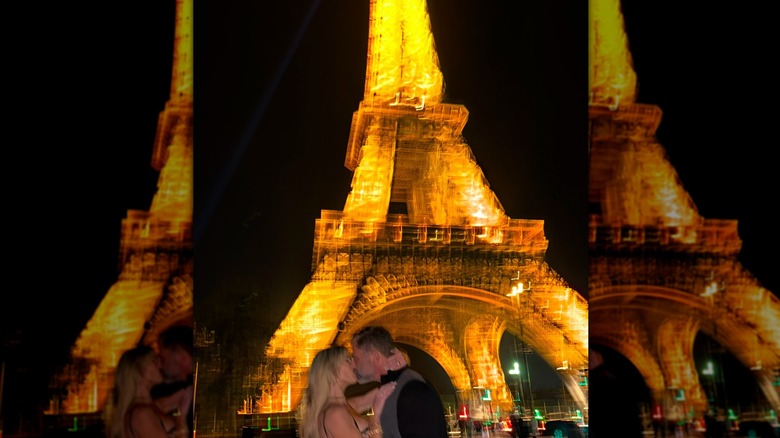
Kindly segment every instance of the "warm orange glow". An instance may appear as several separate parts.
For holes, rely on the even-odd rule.
[[[610,183],[605,189],[603,215],[605,221],[609,223],[617,223],[641,226],[662,224],[666,226],[684,227],[698,224],[700,220],[698,212],[689,195],[680,182],[675,169],[668,161],[661,145],[656,143],[653,137],[639,137],[627,130],[626,137],[619,136],[624,132],[619,132],[613,136],[613,140],[624,141],[626,146],[616,163]],[[682,241],[690,241],[695,236],[678,234],[674,237]]]
[[[295,410],[305,389],[308,367],[315,353],[333,343],[347,343],[352,332],[366,323],[385,325],[399,342],[415,346],[430,354],[445,370],[463,403],[471,400],[474,385],[491,390],[493,406],[512,411],[513,404],[499,360],[498,347],[504,332],[520,335],[551,365],[562,357],[581,368],[587,365],[587,303],[542,261],[548,244],[542,221],[510,219],[486,179],[462,133],[469,114],[464,106],[441,102],[443,83],[424,0],[372,0],[365,95],[353,117],[345,164],[354,174],[343,211],[323,211],[316,225],[311,279],[266,347],[264,362],[251,382],[260,387],[258,414]],[[581,409],[587,405],[584,391],[567,375],[562,377],[574,400]],[[404,204],[406,214],[388,214],[390,203]],[[518,283],[535,285],[520,301]],[[555,301],[554,312],[540,304]]]
[[[389,104],[394,106],[398,105],[421,109],[430,104],[440,103],[444,85],[433,38],[431,31],[426,0],[372,0],[369,31],[368,64],[364,99],[375,105]]]
[[[266,347],[266,357],[272,358],[284,367],[284,371],[278,383],[268,382],[264,387],[264,391],[277,396],[264,399],[262,412],[287,412],[293,410],[299,400],[301,392],[305,386],[305,374],[316,352],[329,346],[336,337],[338,324],[344,317],[351,302],[358,293],[354,283],[342,283],[330,281],[313,281],[305,287]],[[291,406],[289,396],[282,398],[281,394],[293,393],[295,406]],[[335,269],[340,261],[332,259],[325,263]]]
[[[175,322],[191,318],[192,312],[192,125],[192,0],[177,0],[173,69],[170,99],[159,117],[157,135],[152,156],[152,165],[160,171],[157,190],[149,211],[130,210],[122,223],[120,246],[121,269],[117,282],[110,288],[72,347],[71,361],[54,380],[54,385],[67,390],[66,399],[52,399],[47,414],[95,413],[102,409],[106,397],[113,384],[114,369],[121,354],[139,343],[151,344],[162,329]]]
[[[634,102],[636,91],[636,75],[633,69],[633,64],[625,31],[619,0],[601,0],[589,2],[589,16],[590,20],[589,33],[589,75],[590,97],[591,103],[602,104],[617,107],[624,103],[629,104]]]

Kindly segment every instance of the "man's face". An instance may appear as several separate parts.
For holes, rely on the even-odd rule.
[[[358,347],[353,343],[352,346],[353,364],[355,372],[357,376],[358,382],[363,383],[376,381],[378,382],[384,370],[380,367],[377,366],[379,353],[372,349],[366,349]]]
[[[192,372],[192,368],[191,359],[187,353],[180,348],[175,347],[167,348],[162,347],[159,351],[159,355],[161,360],[163,373],[167,379],[182,379]]]
[[[144,365],[141,372],[142,376],[154,384],[157,384],[163,382],[163,374],[161,368],[161,361],[158,355],[155,356],[149,359]]]
[[[162,371],[166,378],[170,378],[177,374],[178,374],[179,368],[176,362],[176,352],[172,349],[163,347],[159,349],[159,355],[162,367]]]

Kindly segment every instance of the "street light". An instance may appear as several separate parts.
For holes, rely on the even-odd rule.
[[[514,367],[508,371],[509,374],[517,376],[517,386],[518,390],[517,394],[517,398],[516,402],[522,403],[524,397],[523,392],[523,388],[520,374],[519,363],[514,361]]]

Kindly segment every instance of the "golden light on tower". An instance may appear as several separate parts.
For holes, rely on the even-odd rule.
[[[177,0],[177,10],[174,40],[174,57],[169,99],[166,103],[166,109],[160,113],[151,166],[160,171],[157,191],[154,196],[150,210],[151,215],[166,219],[172,226],[168,233],[175,233],[181,230],[176,224],[188,224],[192,223],[193,199],[193,161],[191,116],[193,104],[193,52],[192,33],[193,1]]]
[[[385,223],[389,202],[406,203],[411,222],[444,225],[502,226],[509,222],[500,203],[490,188],[468,145],[458,137],[468,118],[468,112],[463,106],[442,104],[444,84],[430,24],[426,0],[371,1],[366,77],[363,102],[353,116],[352,131],[345,162],[347,168],[354,171],[352,185],[343,210],[345,219],[371,223]],[[383,125],[382,117],[394,114],[405,114],[410,111],[416,113],[418,118],[442,121],[438,138],[420,142],[411,131],[408,138],[394,134],[396,127]]]
[[[370,21],[369,30],[368,63],[364,100],[374,105],[388,104],[413,106],[421,110],[426,104],[440,103],[442,96],[444,85],[429,19],[426,0],[379,0],[371,3],[371,16],[375,18]]]
[[[619,0],[602,0],[589,2],[589,67],[590,103],[603,104],[617,107],[621,102],[633,103],[636,96],[636,76],[626,34]]]

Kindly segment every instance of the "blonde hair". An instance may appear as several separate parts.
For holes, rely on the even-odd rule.
[[[316,438],[318,434],[318,426],[317,421],[322,411],[326,406],[332,385],[335,383],[339,368],[349,356],[347,348],[340,346],[333,346],[317,353],[312,362],[308,376],[308,383],[301,406],[301,420],[299,432],[301,438]]]
[[[155,360],[156,354],[152,348],[144,345],[133,348],[124,352],[120,358],[116,368],[114,385],[107,399],[103,414],[105,420],[107,436],[109,438],[126,438],[130,436],[125,417],[135,398],[138,385],[142,377],[144,367],[151,361]]]

